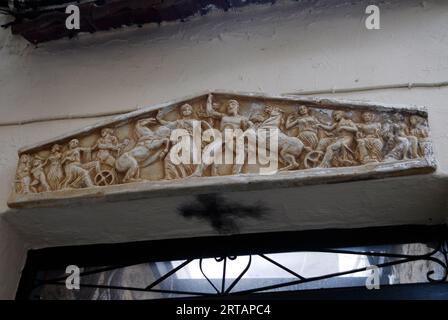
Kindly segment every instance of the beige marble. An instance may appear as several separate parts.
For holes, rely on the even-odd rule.
[[[86,198],[99,198],[112,194],[135,192],[139,194],[150,192],[201,188],[218,185],[229,188],[237,188],[248,183],[263,184],[270,183],[311,184],[430,172],[435,168],[426,109],[421,107],[391,106],[370,103],[312,98],[290,97],[228,92],[208,92],[131,112],[46,142],[20,149],[15,181],[8,205],[12,207],[52,205],[71,199]],[[279,130],[278,151],[279,166],[276,175],[260,176],[261,165],[244,163],[243,165],[231,164],[206,165],[200,164],[174,164],[169,155],[170,151],[178,142],[172,139],[171,133],[177,129],[186,130],[192,140],[194,123],[198,123],[202,129],[214,129],[223,133],[225,129],[253,130],[274,128]],[[218,148],[226,149],[224,141]]]

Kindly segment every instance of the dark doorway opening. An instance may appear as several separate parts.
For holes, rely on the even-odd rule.
[[[218,299],[222,298],[267,299],[448,299],[448,288],[446,283],[448,259],[447,254],[447,229],[445,225],[437,226],[409,226],[286,232],[162,240],[116,244],[103,244],[30,250],[17,293],[16,299],[85,299],[89,300],[142,299]],[[70,264],[80,268],[80,290],[71,290],[66,287],[66,269]],[[377,279],[381,290],[369,290],[367,284],[374,285],[374,272],[378,272]]]

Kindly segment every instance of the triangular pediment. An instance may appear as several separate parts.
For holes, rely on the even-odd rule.
[[[186,184],[192,188],[198,188],[229,185],[266,184],[272,182],[274,186],[288,180],[306,183],[368,178],[427,172],[435,169],[426,111],[423,107],[391,106],[372,103],[288,96],[277,96],[223,92],[206,92],[198,95],[144,108],[106,120],[50,140],[20,149],[19,159],[10,206],[32,205],[37,203],[45,205],[61,199],[89,197],[93,194],[102,194],[126,192],[149,192],[180,187]],[[172,135],[177,130],[184,130],[192,141],[194,123],[199,124],[200,134],[200,162],[207,147],[210,155],[220,149],[224,154],[230,143],[225,143],[224,134],[226,129],[246,131],[277,130],[278,147],[275,151],[278,158],[275,170],[269,175],[260,175],[260,169],[267,164],[251,163],[246,159],[241,163],[178,163],[169,157],[179,140]],[[223,142],[217,142],[216,137],[205,139],[202,135],[208,128],[222,134]],[[266,141],[270,143],[274,136],[270,132]],[[249,149],[247,142],[242,148]]]

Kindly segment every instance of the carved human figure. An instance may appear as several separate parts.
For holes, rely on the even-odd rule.
[[[171,129],[182,129],[188,131],[188,138],[190,141],[190,146],[193,146],[194,141],[193,132],[195,124],[203,126],[207,129],[211,127],[209,123],[205,121],[195,119],[193,107],[190,104],[186,103],[179,107],[179,119],[171,121],[163,119],[162,112],[159,111],[156,117],[159,123]],[[174,164],[170,156],[166,156],[164,159],[164,169],[165,179],[171,180],[172,179],[176,179],[188,177],[194,173],[196,166],[192,160],[194,150],[190,147],[190,157],[191,163],[186,163]],[[181,143],[181,141],[176,141],[175,145]]]
[[[410,123],[411,127],[410,130],[410,134],[418,139],[418,150],[421,156],[425,156],[428,152],[428,150],[430,147],[430,143],[428,140],[429,134],[426,119],[417,115],[412,115],[410,118]]]
[[[358,129],[356,136],[357,148],[360,162],[364,164],[372,162],[380,162],[382,159],[382,152],[384,144],[381,135],[381,129],[382,127],[380,122],[375,122],[375,117],[373,113],[369,111],[364,111],[361,116],[363,123],[357,123],[356,125]]]
[[[47,176],[48,183],[52,190],[57,190],[61,187],[60,184],[64,177],[64,175],[61,162],[62,158],[61,147],[58,143],[52,146],[49,157],[48,156],[49,166]]]
[[[224,134],[225,130],[228,129],[236,130],[239,129],[243,131],[253,126],[248,117],[239,114],[239,104],[237,100],[231,99],[227,102],[226,112],[222,113],[214,109],[213,106],[212,96],[210,93],[207,100],[206,111],[209,117],[220,120],[219,130]],[[196,167],[196,169],[192,176],[202,176],[208,166],[202,162]],[[240,174],[243,166],[243,164],[234,163],[232,169],[232,175]],[[225,141],[221,141],[223,142],[215,144],[212,148],[217,152],[218,148],[227,147]],[[245,146],[244,152],[247,153],[247,147]],[[216,171],[216,167],[214,166],[212,171]]]
[[[336,137],[329,137],[321,139],[317,148],[318,151],[325,151],[324,156],[319,166],[325,168],[331,167],[332,162],[335,158],[336,155],[341,156],[341,164],[344,165],[348,163],[353,165],[351,158],[353,157],[354,153],[351,147],[356,133],[358,129],[352,120],[348,119],[343,111],[338,110],[333,112],[332,116],[334,121],[335,122],[331,125],[318,124],[318,126],[327,131],[331,131]]]
[[[137,121],[135,125],[134,131],[137,138],[137,144],[130,150],[125,152],[118,157],[115,162],[115,169],[119,172],[125,172],[125,176],[123,178],[123,183],[138,181],[140,181],[140,168],[146,167],[159,160],[164,158],[169,149],[170,142],[169,138],[170,134],[170,129],[163,125],[155,130],[146,127],[150,124],[154,125],[157,124],[157,120],[153,118],[145,118]]]
[[[35,158],[32,162],[32,164],[31,173],[34,179],[31,184],[34,188],[38,185],[42,186],[43,191],[47,192],[51,190],[51,189],[47,181],[46,176],[44,171],[44,167],[47,163],[48,160],[43,160],[40,158]]]
[[[26,193],[30,193],[31,173],[31,156],[27,154],[22,154],[19,159],[18,167],[16,173],[16,181],[19,185],[19,187],[15,190],[19,193],[26,194]]]
[[[90,154],[92,148],[79,147],[79,139],[72,139],[69,143],[69,148],[64,154],[62,162],[62,165],[64,165],[65,177],[64,181],[62,183],[62,188],[68,188],[72,185],[78,184],[80,182],[86,187],[93,187],[94,185],[90,176],[90,170],[95,169],[97,173],[101,170],[100,167],[99,161],[91,161],[86,163],[82,163],[81,158],[81,153],[85,152]]]
[[[385,158],[386,161],[405,160],[418,157],[418,141],[417,137],[410,135],[408,126],[406,125],[405,120],[403,115],[399,113],[395,113],[392,117],[392,121],[389,125],[389,129],[387,133],[388,141],[389,144],[392,144],[392,148],[388,153]]]
[[[307,106],[303,105],[300,105],[297,114],[293,113],[288,116],[285,125],[286,129],[291,129],[297,126],[299,132],[297,137],[303,142],[306,148],[311,150],[315,150],[317,146],[319,141],[318,134],[318,126],[319,122],[314,116],[310,115]]]
[[[92,150],[97,150],[96,158],[101,164],[105,164],[111,167],[115,167],[115,161],[116,159],[114,155],[120,151],[121,147],[119,144],[118,138],[113,134],[113,129],[109,128],[103,128],[101,131],[101,136],[92,148]]]

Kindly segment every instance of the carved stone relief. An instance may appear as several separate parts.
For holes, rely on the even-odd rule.
[[[38,193],[50,193],[87,188],[100,188],[137,182],[186,179],[193,177],[198,177],[257,174],[260,165],[243,163],[234,165],[174,164],[168,153],[179,143],[170,137],[174,129],[185,129],[189,134],[189,139],[193,139],[194,121],[204,130],[215,129],[223,133],[225,129],[278,129],[278,148],[279,170],[291,172],[344,167],[367,166],[384,163],[401,162],[418,159],[426,159],[429,166],[433,166],[431,145],[426,112],[421,109],[400,109],[327,102],[316,100],[216,93],[203,95],[160,108],[149,108],[138,113],[121,116],[107,124],[86,129],[77,134],[60,138],[19,152],[19,158],[14,185],[14,195],[24,195]],[[218,142],[218,148],[226,149],[226,143]],[[202,148],[217,141],[202,142]]]

